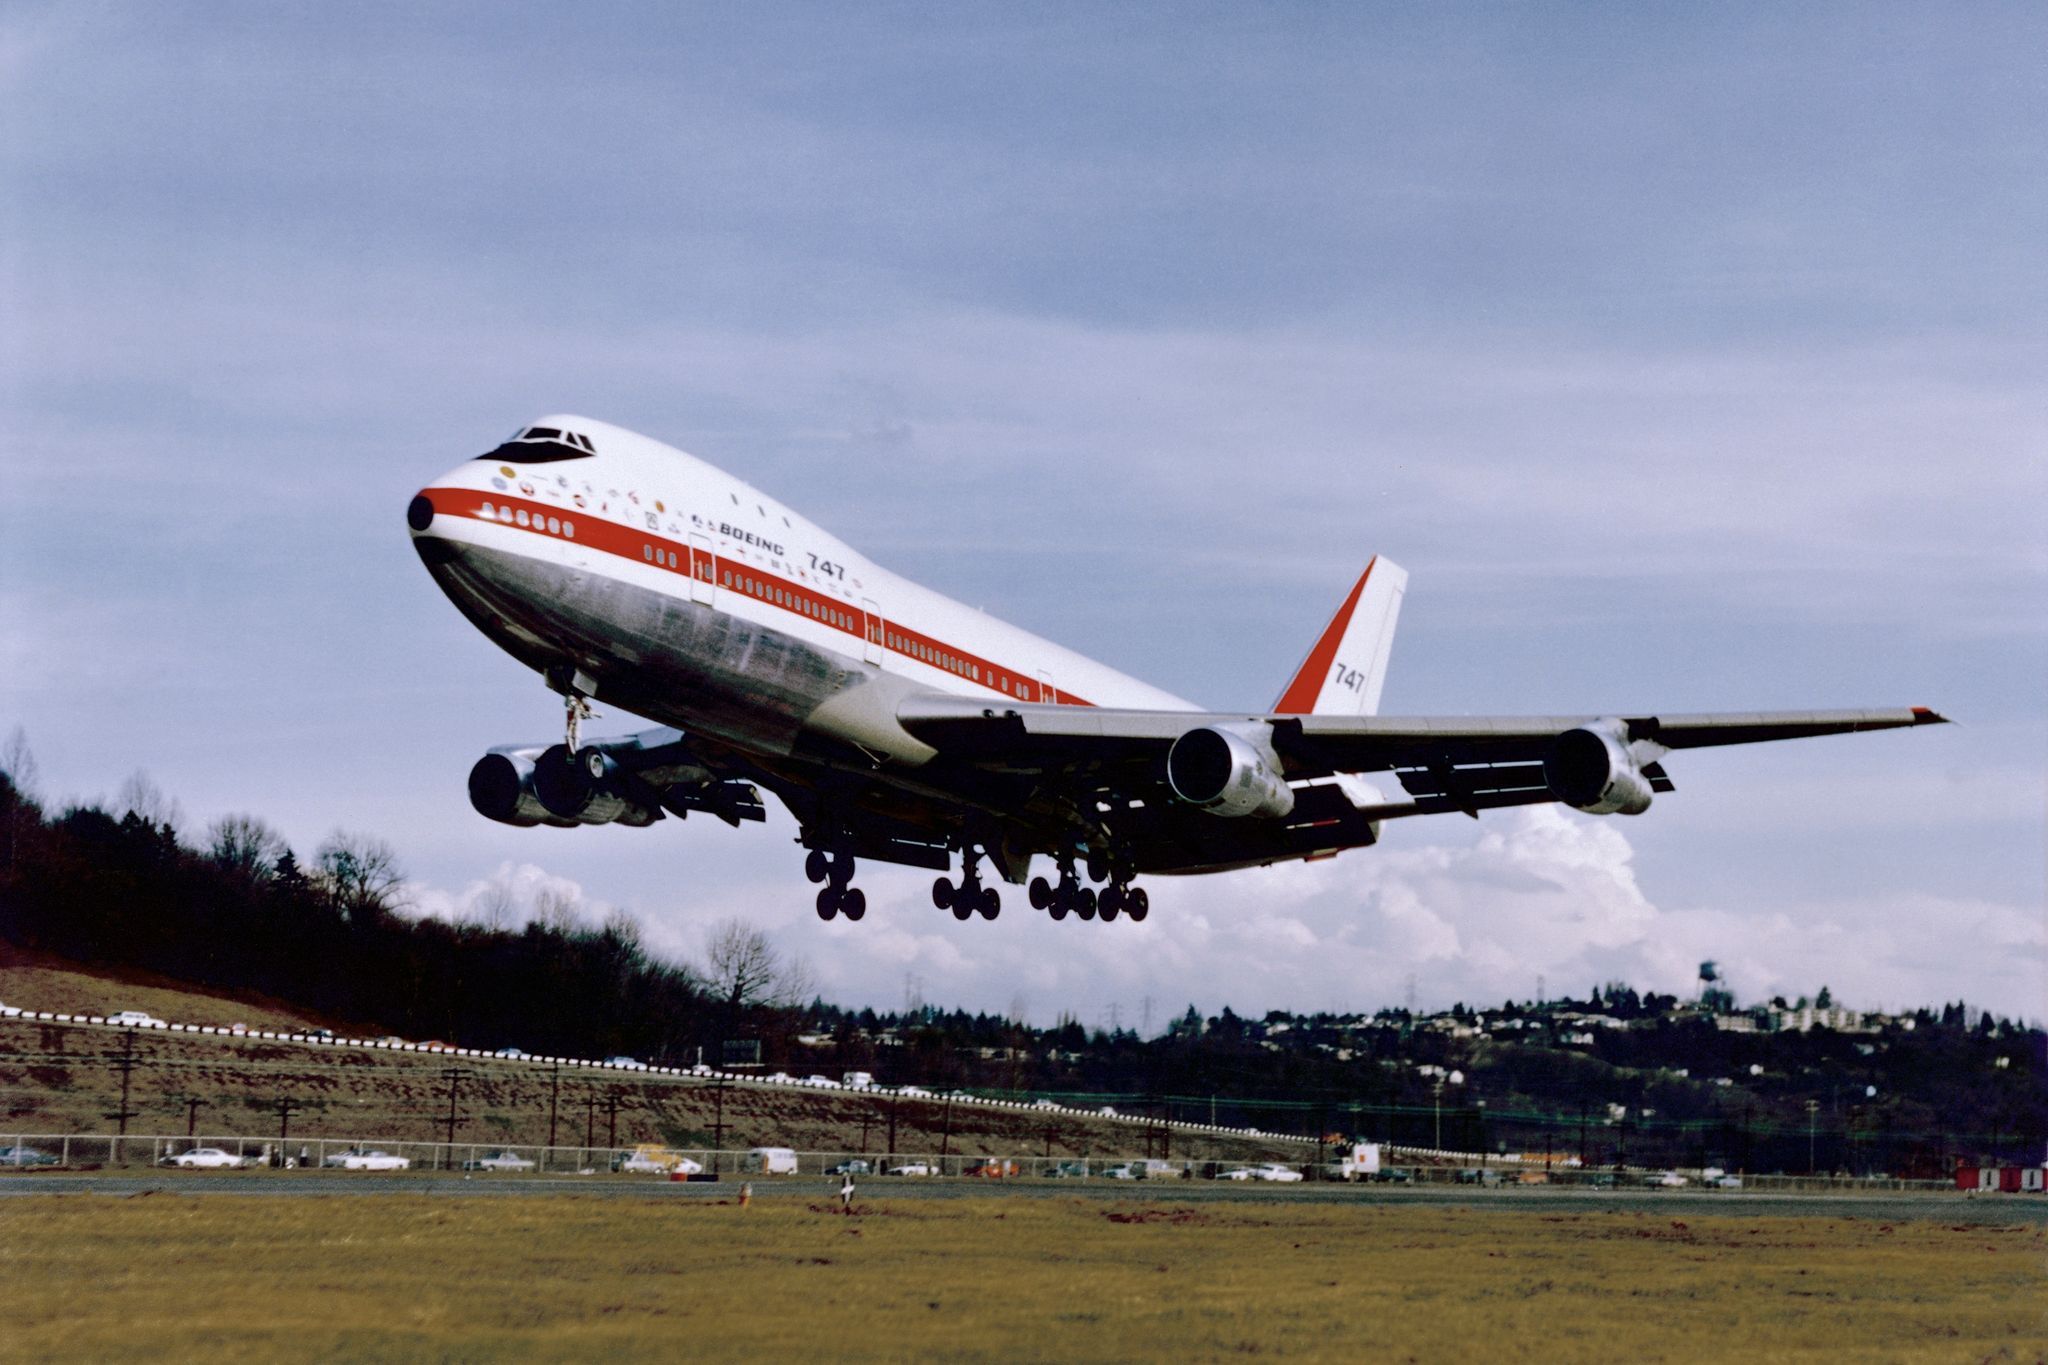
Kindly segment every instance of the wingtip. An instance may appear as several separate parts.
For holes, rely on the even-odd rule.
[[[1910,709],[1916,725],[1952,723],[1950,718],[1940,714],[1931,708],[1922,706],[1915,706]]]

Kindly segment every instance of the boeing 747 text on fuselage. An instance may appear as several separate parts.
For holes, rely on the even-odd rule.
[[[1213,713],[888,572],[812,522],[733,476],[660,442],[588,418],[548,416],[419,492],[407,512],[415,548],[439,586],[477,627],[566,698],[564,740],[492,749],[470,771],[470,800],[484,816],[515,825],[647,824],[696,811],[734,823],[764,819],[764,787],[797,817],[820,917],[862,918],[866,899],[850,882],[860,857],[939,870],[932,897],[960,919],[999,914],[1000,893],[980,877],[983,858],[1053,918],[1144,919],[1150,906],[1138,874],[1199,873],[1318,857],[1373,844],[1385,819],[1556,801],[1593,814],[1638,814],[1672,784],[1660,761],[1673,750],[1940,722],[1928,708],[1753,714],[1437,718],[1376,715],[1407,575],[1384,558],[1370,562],[1269,712]],[[577,726],[594,698],[658,721],[661,727],[622,738],[583,740]],[[1362,774],[1391,774],[1402,794],[1382,794]],[[1049,858],[1056,876],[1030,876],[1035,856]]]

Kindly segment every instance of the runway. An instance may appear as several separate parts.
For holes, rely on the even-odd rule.
[[[1358,1185],[1319,1182],[1291,1186],[1200,1181],[984,1180],[868,1177],[857,1181],[859,1203],[989,1198],[1122,1200],[1155,1203],[1290,1206],[1341,1204],[1388,1207],[1455,1207],[1536,1214],[1667,1213],[1680,1216],[1849,1217],[1887,1221],[1928,1220],[1977,1225],[2048,1225],[2048,1200],[2038,1196],[1883,1191],[1808,1193],[1505,1187]],[[0,1175],[0,1196],[79,1195],[131,1198],[161,1195],[274,1197],[424,1196],[453,1198],[592,1197],[609,1199],[713,1201],[734,1199],[745,1182],[756,1200],[836,1200],[838,1178],[730,1176],[718,1181],[672,1182],[644,1177],[417,1173],[151,1171],[146,1173],[24,1173]]]

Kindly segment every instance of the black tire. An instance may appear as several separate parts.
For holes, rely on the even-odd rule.
[[[841,911],[849,922],[858,922],[864,917],[866,908],[864,892],[857,888],[850,888],[843,893],[840,906]]]
[[[943,910],[951,907],[955,898],[955,890],[952,883],[946,877],[940,877],[934,881],[931,894],[934,905]]]
[[[1101,921],[1110,922],[1118,918],[1121,912],[1121,894],[1116,888],[1112,887],[1105,890],[1098,898],[1098,914]]]
[[[951,911],[955,920],[964,922],[969,919],[974,913],[972,897],[966,894],[956,896],[951,907]]]
[[[839,914],[841,894],[836,888],[828,886],[820,890],[816,899],[816,911],[820,919],[828,922]]]
[[[1070,912],[1070,905],[1067,897],[1056,894],[1048,905],[1047,911],[1051,919],[1055,921],[1064,921]]]
[[[1046,910],[1053,902],[1053,887],[1041,876],[1032,878],[1028,890],[1029,900],[1034,909]]]
[[[978,910],[984,919],[993,921],[1000,914],[1000,894],[996,888],[990,887],[984,890],[979,898]]]
[[[1083,920],[1094,920],[1097,912],[1097,896],[1091,888],[1081,888],[1076,895],[1075,913]]]
[[[1143,922],[1149,913],[1149,894],[1142,888],[1131,888],[1125,910],[1132,922]]]
[[[808,880],[814,884],[826,882],[829,874],[829,861],[823,851],[813,849],[808,853],[805,862],[805,872]]]
[[[1089,880],[1099,883],[1108,879],[1109,871],[1106,860],[1098,855],[1090,855],[1086,861],[1086,868]]]

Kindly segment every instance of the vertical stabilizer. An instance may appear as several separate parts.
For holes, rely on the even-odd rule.
[[[1370,562],[1273,707],[1280,714],[1376,715],[1407,577],[1405,570],[1378,555]]]

